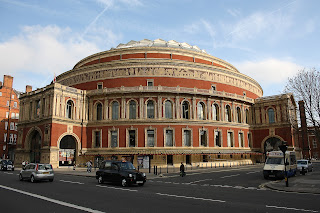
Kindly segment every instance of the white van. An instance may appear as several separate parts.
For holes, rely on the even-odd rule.
[[[270,177],[274,177],[277,178],[282,179],[286,176],[284,176],[285,172],[284,158],[283,153],[282,151],[270,151],[272,152],[267,152],[267,158],[264,166],[263,173],[264,178],[267,179]],[[287,175],[288,177],[293,176],[295,175],[297,170],[296,157],[296,153],[293,151],[286,151],[285,154],[286,167]]]

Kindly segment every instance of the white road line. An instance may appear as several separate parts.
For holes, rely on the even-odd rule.
[[[245,173],[248,174],[260,173],[262,171],[255,171],[251,172]]]
[[[201,180],[190,182],[189,184],[197,183],[200,182],[209,180],[213,180],[211,179],[203,179],[205,180]]]
[[[59,180],[59,181],[67,183],[80,184],[80,185],[85,183],[77,182],[69,181],[63,180]]]
[[[60,205],[76,209],[89,212],[96,213],[102,213],[104,212],[100,211],[89,208],[84,207],[69,203],[66,202],[53,199],[43,196],[27,192],[20,190],[5,186],[1,185],[0,184],[0,188],[6,189],[12,191],[26,195],[33,197],[50,202]]]
[[[234,175],[224,176],[220,178],[226,178],[238,176],[241,174],[236,174]]]
[[[288,207],[271,206],[266,205],[267,208],[273,208],[280,209],[293,210],[297,211],[312,212],[317,212],[319,211],[313,210],[300,209]]]
[[[205,198],[191,197],[186,196],[174,195],[168,194],[156,193],[157,195],[164,196],[172,197],[183,198],[188,199],[201,200],[206,201],[217,202],[221,202],[223,203],[227,201],[219,200],[209,199]]]
[[[4,172],[6,174],[12,174],[14,173]]]
[[[97,187],[106,188],[119,190],[126,191],[138,192],[138,190],[127,189],[123,188],[113,187],[108,186],[96,185]]]

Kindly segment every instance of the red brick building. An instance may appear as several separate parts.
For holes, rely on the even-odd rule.
[[[18,133],[17,129],[17,125],[19,118],[19,92],[18,92],[12,88],[13,84],[13,77],[8,75],[4,75],[3,82],[4,83],[0,82],[0,121],[1,119],[0,126],[0,154],[1,158],[5,158],[14,159],[16,145]]]
[[[57,76],[55,83],[34,91],[29,91],[21,95],[19,137],[16,160],[17,163],[24,160],[51,163],[55,166],[71,165],[73,161],[84,164],[87,160],[116,159],[127,159],[138,165],[146,167],[154,165],[174,165],[183,162],[190,164],[220,162],[230,163],[235,161],[249,163],[262,160],[267,144],[277,150],[278,141],[288,141],[289,149],[299,151],[292,128],[290,117],[296,115],[290,109],[295,106],[292,95],[288,94],[273,97],[261,98],[263,94],[261,86],[253,79],[241,73],[230,63],[210,55],[197,47],[182,43],[158,39],[153,41],[147,40],[129,42],[112,49],[89,56],[78,62],[73,69]]]

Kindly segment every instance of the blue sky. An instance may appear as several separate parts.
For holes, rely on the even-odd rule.
[[[83,58],[94,53],[107,50],[121,43],[126,43],[131,40],[154,39],[174,40],[189,43],[207,51],[209,54],[227,61],[237,67],[239,71],[257,80],[264,90],[264,96],[275,95],[281,93],[288,77],[295,75],[301,69],[314,67],[319,70],[320,64],[319,50],[320,24],[320,15],[318,11],[320,7],[320,1],[316,0],[171,0],[60,0],[54,1],[46,0],[0,0],[0,76],[7,74],[14,76],[14,89],[25,92],[25,85],[31,85],[34,89],[44,87],[52,81],[54,74],[58,75],[73,68],[76,63]]]

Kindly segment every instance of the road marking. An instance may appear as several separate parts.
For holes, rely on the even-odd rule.
[[[96,185],[97,187],[106,188],[119,190],[126,191],[138,192],[138,190],[127,189],[123,188],[113,187],[108,186]]]
[[[80,185],[85,183],[77,182],[69,181],[63,180],[59,180],[59,181],[67,183],[80,184]]]
[[[12,174],[14,173],[7,172],[3,172],[6,174]]]
[[[234,175],[224,176],[220,178],[226,178],[238,176],[241,174],[236,174]]]
[[[211,179],[203,179],[205,180],[200,180],[188,183],[189,184],[197,183],[200,182],[209,180],[213,180]]]
[[[0,186],[1,188],[5,189],[19,193],[33,197],[50,202],[60,205],[76,209],[89,212],[96,213],[104,213],[101,211],[95,210],[90,208],[84,207],[69,203],[62,201],[57,200],[43,196],[35,194],[20,190],[5,186],[1,185]]]
[[[164,194],[160,193],[156,193],[157,195],[164,196],[172,197],[183,198],[188,199],[201,200],[206,201],[217,202],[221,202],[223,203],[227,201],[219,200],[209,199],[205,198],[191,197],[178,195]]]
[[[312,212],[317,212],[319,211],[313,210],[300,209],[288,207],[271,206],[266,205],[267,208],[273,208],[280,209],[293,210],[297,211]]]
[[[251,172],[245,173],[248,174],[260,173],[262,171],[255,171]]]

